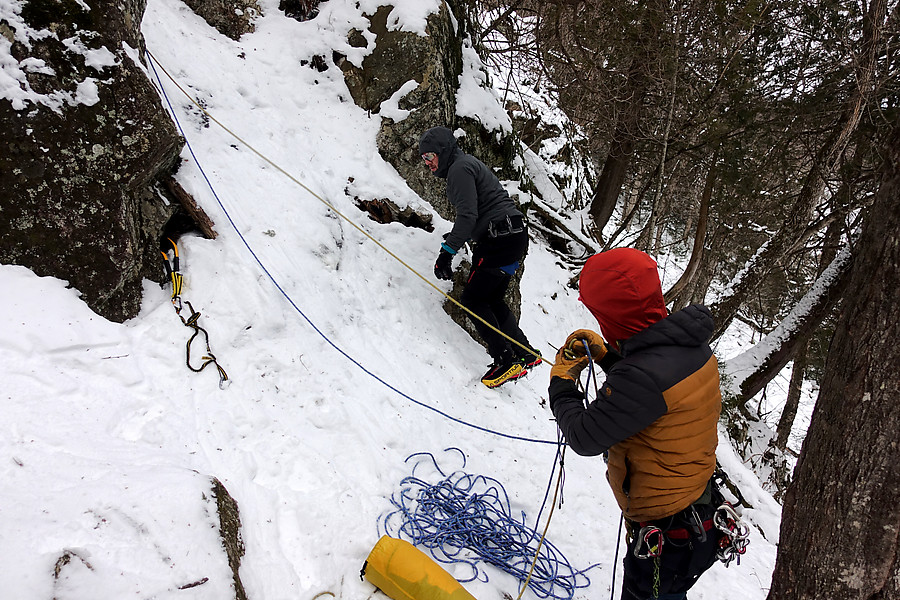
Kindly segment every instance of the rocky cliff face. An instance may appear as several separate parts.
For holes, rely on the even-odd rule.
[[[138,314],[142,278],[161,281],[158,248],[165,226],[181,208],[162,182],[169,179],[183,144],[140,64],[143,40],[139,30],[146,0],[32,0],[12,7],[12,13],[0,22],[0,43],[8,44],[18,87],[0,97],[0,128],[6,133],[0,142],[0,262],[24,265],[39,274],[60,277],[81,291],[88,306],[107,318],[122,321]],[[392,6],[381,6],[370,18],[369,32],[353,32],[351,42],[365,47],[374,38],[374,47],[359,67],[337,57],[355,102],[375,114],[390,100],[408,116],[384,115],[377,141],[381,155],[447,220],[456,217],[446,199],[444,183],[423,167],[418,152],[418,137],[429,127],[441,125],[467,132],[460,146],[498,170],[499,177],[513,179],[514,136],[487,130],[477,119],[456,115],[456,95],[463,64],[464,20],[453,18],[451,1],[428,19],[426,36],[395,30],[388,24]],[[235,38],[251,30],[258,8],[255,0],[186,0],[227,36]],[[451,305],[447,309],[467,328],[466,318]],[[518,307],[518,286],[511,287],[511,305]],[[305,9],[315,9],[314,2],[301,3]]]
[[[0,24],[1,43],[9,44],[10,54],[18,64],[11,67],[19,86],[0,99],[0,129],[5,133],[0,141],[0,262],[27,266],[39,275],[60,277],[79,290],[90,308],[112,320],[121,321],[138,314],[142,278],[161,279],[158,246],[163,227],[178,206],[163,200],[156,188],[157,181],[170,176],[183,142],[160,104],[159,96],[135,61],[144,45],[139,29],[146,3],[141,0],[118,2],[99,0],[31,0]]]
[[[443,182],[435,178],[422,165],[418,150],[418,140],[421,133],[433,126],[444,126],[453,130],[462,129],[466,135],[460,143],[461,147],[498,171],[499,177],[511,179],[516,176],[512,165],[515,147],[514,136],[488,130],[476,119],[456,115],[456,96],[463,67],[462,43],[465,36],[464,22],[454,18],[452,4],[443,2],[439,11],[428,18],[425,36],[389,28],[388,21],[392,6],[381,6],[370,18],[369,37],[375,36],[374,47],[359,67],[346,60],[338,60],[355,103],[373,113],[380,112],[382,104],[396,95],[402,95],[398,103],[399,110],[410,111],[401,120],[383,114],[377,141],[382,158],[393,165],[414,191],[430,203],[443,218],[453,219],[453,210],[447,202]],[[351,32],[350,44],[360,48],[369,44],[363,32]],[[415,88],[404,94],[402,88],[415,81]]]

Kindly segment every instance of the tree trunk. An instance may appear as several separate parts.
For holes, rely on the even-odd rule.
[[[776,436],[772,443],[774,447],[783,452],[787,449],[789,438],[798,409],[802,391],[802,387],[808,364],[808,338],[807,343],[797,350],[794,360],[794,364],[788,390],[787,400],[776,428]],[[817,277],[821,276],[829,264],[836,257],[842,234],[842,226],[836,219],[829,226],[824,239],[822,252]],[[844,294],[843,288],[840,295]]]
[[[786,451],[795,418],[797,414],[802,393],[802,385],[805,377],[807,362],[807,348],[805,347],[798,351],[795,357],[785,405],[776,428],[776,436],[773,445],[782,452]]]
[[[684,307],[689,303],[683,299],[682,293],[688,287],[688,283],[694,280],[697,274],[704,255],[704,247],[708,226],[709,206],[716,177],[715,170],[716,157],[714,155],[706,180],[700,203],[700,209],[691,256],[684,272],[676,283],[665,294],[666,302],[670,304],[674,311]]]
[[[612,215],[614,211],[625,180],[634,147],[633,139],[621,139],[628,135],[624,130],[617,130],[616,138],[613,143],[594,191],[589,211],[596,233],[597,240],[602,240],[602,232]]]
[[[786,497],[778,553],[768,600],[797,600],[815,598],[834,600],[885,600],[900,598],[900,448],[897,442],[900,420],[897,404],[900,397],[900,291],[900,127],[896,127],[884,153],[887,157],[881,185],[859,241],[848,294],[830,349],[818,402],[796,469],[795,480]]]
[[[759,367],[740,384],[741,397],[739,403],[744,404],[764,388],[766,384],[786,366],[798,348],[805,347],[812,335],[823,321],[831,312],[843,294],[849,278],[852,259],[845,250],[813,285],[811,290],[777,328],[765,338],[765,343],[760,346],[771,348]],[[777,341],[769,346],[772,340]]]
[[[604,166],[595,188],[589,212],[596,230],[597,239],[602,241],[602,232],[614,211],[628,173],[642,121],[645,117],[644,101],[650,89],[659,83],[652,80],[650,70],[655,66],[658,59],[658,40],[661,24],[666,14],[666,3],[656,0],[646,3],[639,36],[644,40],[645,56],[634,56],[628,70],[626,83],[617,102],[618,107],[613,137]]]

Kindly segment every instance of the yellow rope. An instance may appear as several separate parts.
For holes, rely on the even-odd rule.
[[[532,563],[527,576],[516,599],[520,600],[528,586],[537,562],[540,555],[540,551],[545,539],[555,509],[560,488],[563,476],[563,463],[565,451],[565,446],[562,447],[562,456],[560,462],[560,471],[558,476],[550,511],[548,514],[547,520],[538,545],[535,552],[535,557]]]
[[[534,357],[540,359],[542,363],[553,364],[552,362],[536,353],[526,346],[513,339],[489,323],[442,290],[349,218],[342,213],[334,206],[254,147],[222,123],[211,114],[184,89],[149,50],[145,51],[165,74],[170,81],[207,117],[257,156],[298,185],[374,243],[436,291],[468,314]]]

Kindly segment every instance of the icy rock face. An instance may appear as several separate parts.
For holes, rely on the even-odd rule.
[[[256,0],[184,0],[186,4],[199,16],[221,33],[232,39],[237,40],[245,33],[251,33],[255,31],[254,21],[262,13]]]
[[[4,85],[0,85],[0,213],[0,262],[26,266],[38,274],[67,280],[94,311],[111,320],[122,321],[138,314],[142,277],[160,280],[158,244],[162,229],[175,210],[153,188],[159,180],[170,176],[183,143],[143,70],[135,62],[144,43],[139,28],[145,7],[143,0],[120,2],[96,0],[36,0],[11,6],[0,23],[0,62]]]

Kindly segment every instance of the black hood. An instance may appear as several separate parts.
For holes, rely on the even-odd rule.
[[[427,152],[434,152],[439,156],[438,167],[434,174],[439,177],[446,178],[448,170],[455,152],[458,147],[456,139],[450,129],[443,127],[434,127],[424,132],[420,138],[419,143],[419,150],[421,155]]]

